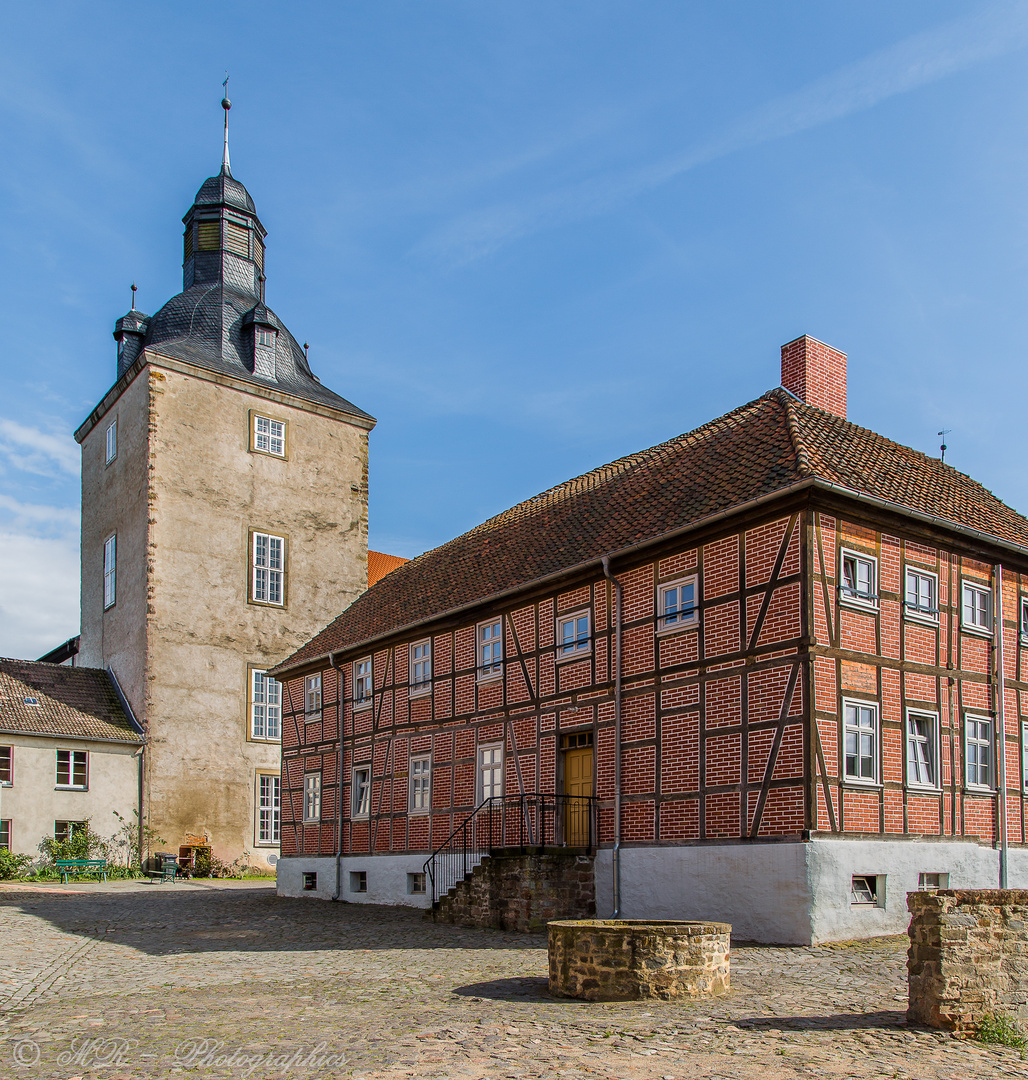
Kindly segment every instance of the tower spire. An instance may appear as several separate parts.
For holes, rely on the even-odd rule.
[[[224,112],[224,143],[222,167],[221,171],[223,175],[232,176],[230,165],[229,150],[229,132],[228,119],[231,102],[228,97],[228,86],[229,76],[226,71],[226,78],[222,84],[225,89],[225,96],[221,102]]]

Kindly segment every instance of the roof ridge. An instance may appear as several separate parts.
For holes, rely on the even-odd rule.
[[[795,407],[797,403],[792,396],[781,388],[777,388],[770,393],[783,409],[791,442],[796,456],[797,466],[799,473],[804,476],[810,476],[815,473],[811,465],[809,451],[800,429]]]

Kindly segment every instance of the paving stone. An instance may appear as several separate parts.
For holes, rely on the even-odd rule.
[[[732,951],[732,992],[719,1000],[588,1003],[548,995],[546,938],[425,923],[417,910],[278,898],[270,884],[227,882],[159,884],[110,881],[62,889],[0,883],[0,1076],[53,1080],[147,1080],[168,1076],[357,1078],[403,1080],[407,1078],[621,1080],[793,1080],[810,1075],[835,1080],[868,1080],[894,1076],[933,1080],[1026,1076],[1028,1066],[1014,1050],[981,1046],[932,1031],[906,1028],[906,938],[793,949],[738,945]]]

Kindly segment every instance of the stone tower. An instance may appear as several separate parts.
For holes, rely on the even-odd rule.
[[[117,380],[75,434],[82,448],[81,643],[78,664],[112,669],[146,734],[143,780],[143,818],[173,847],[206,832],[217,856],[229,862],[245,851],[273,865],[277,856],[281,716],[280,686],[262,674],[306,641],[367,587],[367,440],[373,418],[320,383],[290,332],[265,302],[265,231],[246,187],[233,178],[228,160],[226,100],[226,150],[220,174],[205,180],[184,219],[183,290],[151,317],[133,309],[116,323]]]

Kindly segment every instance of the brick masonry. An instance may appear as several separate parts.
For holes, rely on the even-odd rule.
[[[499,849],[483,860],[469,877],[458,883],[428,914],[434,921],[456,925],[521,932],[542,932],[550,920],[595,917],[595,882],[592,856],[564,849]]]
[[[987,1014],[999,1013],[1028,1022],[1028,890],[945,890],[908,894],[908,907],[911,913],[908,960],[908,1021],[971,1035]]]

